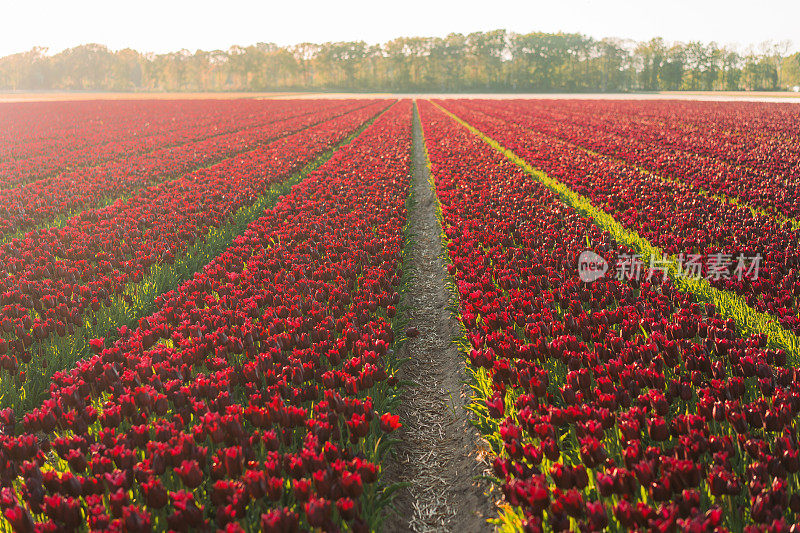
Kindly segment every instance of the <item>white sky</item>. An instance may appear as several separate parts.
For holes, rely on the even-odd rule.
[[[0,0],[0,56],[44,46],[54,53],[70,47],[91,42],[104,44],[115,50],[130,47],[140,51],[160,53],[182,49],[226,49],[234,44],[247,45],[259,42],[274,42],[280,45],[346,40],[361,40],[379,44],[398,36],[443,36],[451,32],[464,33],[502,28],[517,32],[546,31],[580,32],[595,37],[609,36],[645,40],[658,35],[671,40],[698,40],[745,46],[768,40],[792,39],[794,51],[800,46],[800,0],[571,0],[532,0],[516,2],[507,0],[402,0],[389,3],[376,0],[315,0],[278,2],[235,0],[218,1],[192,0],[80,0]]]

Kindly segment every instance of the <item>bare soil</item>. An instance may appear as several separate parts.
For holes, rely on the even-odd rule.
[[[398,491],[394,504],[395,512],[389,511],[384,527],[384,531],[457,531],[463,533],[493,530],[486,518],[494,516],[486,482],[479,477],[486,472],[487,466],[483,459],[488,448],[469,421],[469,412],[464,408],[472,393],[466,382],[465,360],[452,339],[460,334],[460,326],[448,309],[451,297],[446,284],[447,274],[441,239],[441,226],[436,215],[436,199],[431,189],[419,118],[414,114],[414,168],[409,216],[409,228],[412,238],[410,253],[412,282],[409,290],[403,293],[403,307],[408,310],[409,326],[419,329],[419,335],[406,342],[400,355],[409,359],[400,372],[400,378],[413,383],[404,390],[399,414],[404,425],[397,436],[402,441],[395,449],[396,457],[387,467],[386,476],[392,482],[406,482],[410,485]]]

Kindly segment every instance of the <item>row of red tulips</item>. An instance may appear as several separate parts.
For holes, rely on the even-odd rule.
[[[0,372],[5,374],[0,383],[3,404],[38,402],[51,374],[72,363],[88,348],[77,336],[83,327],[101,336],[104,328],[126,324],[148,309],[159,292],[189,276],[218,252],[219,239],[207,241],[230,223],[242,225],[237,216],[244,208],[252,221],[271,200],[270,190],[349,135],[370,118],[388,106],[388,102],[377,102],[218,164],[157,187],[146,189],[129,199],[103,209],[87,211],[70,220],[64,228],[40,230],[1,246],[0,269],[5,275],[0,281]]]
[[[24,102],[0,104],[0,161],[5,161],[40,156],[59,145],[59,139],[63,139],[64,145],[70,148],[87,145],[87,136],[97,136],[111,140],[117,137],[113,134],[106,133],[102,130],[115,128],[114,124],[109,124],[105,118],[109,115],[113,115],[117,121],[133,125],[135,129],[145,127],[147,120],[140,122],[139,117],[158,117],[167,109],[177,109],[173,102],[159,101],[151,108],[148,102],[116,101],[76,101],[67,103],[66,102]]]
[[[513,530],[610,530],[625,531],[787,530],[800,511],[800,448],[795,420],[800,410],[800,379],[782,351],[765,349],[766,336],[743,337],[709,305],[702,305],[670,283],[605,278],[584,284],[578,276],[577,259],[586,248],[613,260],[630,252],[489,146],[427,102],[420,105],[427,146],[443,214],[445,235],[459,296],[466,355],[474,372],[477,399],[473,407],[496,456],[492,467],[508,504],[499,520]]]
[[[617,101],[553,101],[542,104],[550,109],[573,116],[593,115],[619,126],[627,123],[630,127],[617,130],[633,137],[642,128],[661,131],[660,141],[667,140],[679,148],[698,154],[724,160],[730,163],[788,177],[796,177],[800,142],[796,127],[800,112],[792,105],[776,104],[695,102]]]
[[[771,217],[753,213],[748,209],[700,194],[689,185],[661,180],[626,164],[586,152],[570,143],[528,129],[515,123],[492,117],[477,110],[475,104],[464,104],[453,102],[442,103],[462,118],[531,164],[590,200],[596,206],[611,214],[622,224],[661,248],[666,254],[675,256],[697,254],[707,258],[717,254],[730,258],[762,256],[758,279],[733,275],[734,264],[728,265],[728,275],[710,276],[710,282],[717,288],[730,290],[743,296],[749,305],[759,310],[773,314],[782,326],[793,332],[800,332],[800,230],[779,223]],[[707,276],[709,263],[705,262],[703,274]]]
[[[0,237],[17,235],[39,226],[51,226],[59,218],[64,219],[83,210],[100,206],[123,196],[131,195],[142,188],[159,184],[188,172],[213,164],[340,115],[374,103],[362,101],[300,103],[301,113],[283,120],[174,147],[168,147],[95,167],[79,169],[15,188],[0,191]]]
[[[180,288],[159,298],[158,310],[110,346],[96,340],[96,355],[55,376],[49,398],[38,408],[16,419],[8,410],[0,415],[0,509],[16,531],[61,531],[87,528],[100,531],[205,530],[290,532],[307,528],[364,531],[378,526],[378,461],[387,443],[380,436],[399,427],[398,418],[385,411],[392,398],[391,377],[395,336],[390,324],[397,301],[410,156],[410,102],[397,104],[257,220],[226,251]]]
[[[756,152],[760,159],[752,162],[753,153],[739,143],[725,143],[725,136],[711,129],[700,134],[695,130],[671,132],[665,124],[658,122],[640,122],[629,116],[616,114],[618,105],[608,102],[607,109],[597,104],[588,105],[581,111],[566,112],[562,108],[546,109],[534,102],[485,102],[475,103],[494,116],[515,122],[525,127],[627,162],[670,179],[680,180],[713,193],[744,201],[750,205],[785,217],[800,218],[800,151],[790,152],[791,143],[772,138],[762,141]]]
[[[0,123],[0,138],[5,137],[13,149],[14,157],[0,163],[0,188],[14,187],[58,173],[62,173],[163,148],[182,144],[286,119],[306,111],[302,106],[295,106],[285,101],[245,101],[228,100],[205,102],[189,101],[145,102],[95,102],[83,107],[83,120],[64,129],[56,129],[54,137],[24,139],[26,135],[17,130],[19,124],[27,124],[34,132],[43,119],[37,115],[44,113],[50,118],[47,108],[25,104],[5,105],[3,109],[16,117],[5,129]],[[72,105],[61,104],[57,109],[72,108]],[[19,106],[27,112],[20,113]]]
[[[162,116],[172,117],[177,113],[202,113],[203,102],[166,100],[89,100],[81,101],[0,102],[0,108],[3,112],[0,116],[0,161],[19,159],[41,155],[60,145],[58,139],[62,139],[65,147],[77,147],[92,143],[90,136],[111,141],[122,135],[117,129],[115,122],[131,125],[134,129],[149,128],[146,122],[152,122],[158,128]],[[108,116],[115,116],[113,123],[109,123]],[[211,105],[223,103],[206,101]]]

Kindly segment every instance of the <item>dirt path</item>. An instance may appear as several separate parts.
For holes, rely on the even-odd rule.
[[[399,436],[403,441],[396,447],[397,457],[387,473],[393,481],[408,482],[409,486],[399,491],[395,501],[396,514],[387,517],[384,531],[455,531],[466,533],[492,530],[485,518],[491,516],[493,507],[486,493],[486,483],[475,479],[484,473],[486,466],[481,460],[483,447],[476,429],[470,425],[464,405],[471,394],[466,379],[464,360],[452,340],[459,332],[459,325],[447,308],[451,296],[446,287],[446,266],[441,254],[441,227],[435,211],[435,196],[429,185],[430,175],[424,150],[421,126],[416,112],[414,118],[414,171],[411,190],[412,200],[409,215],[409,227],[412,238],[411,259],[413,283],[403,296],[409,315],[409,326],[419,329],[419,335],[406,342],[402,356],[410,358],[401,371],[401,378],[413,383],[404,392],[403,402],[399,412],[404,425]]]

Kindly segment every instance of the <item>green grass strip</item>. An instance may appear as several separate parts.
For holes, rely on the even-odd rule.
[[[539,182],[557,195],[561,200],[581,214],[593,220],[598,227],[608,232],[616,241],[633,249],[640,255],[643,262],[646,266],[651,258],[661,261],[664,257],[667,262],[667,271],[675,286],[680,290],[693,293],[701,301],[714,304],[718,311],[723,317],[733,319],[743,336],[762,332],[768,336],[768,347],[785,350],[793,367],[800,365],[800,338],[780,325],[772,315],[758,311],[747,304],[745,298],[732,292],[715,288],[704,278],[685,277],[679,275],[679,264],[675,256],[667,257],[661,249],[653,245],[634,230],[627,229],[611,215],[596,207],[585,197],[573,191],[564,184],[531,165],[512,151],[505,148],[498,142],[434,102],[436,107],[506,157]]]
[[[297,184],[329,159],[340,148],[348,144],[357,137],[390,107],[389,106],[364,123],[346,138],[307,164],[300,170],[281,183],[273,185],[252,204],[238,209],[229,221],[218,227],[210,229],[204,237],[178,256],[172,264],[155,264],[141,282],[128,284],[122,294],[114,297],[110,305],[101,307],[97,312],[88,311],[84,313],[82,326],[78,327],[73,335],[60,337],[53,335],[30,348],[33,360],[19,369],[26,372],[26,380],[23,384],[7,375],[0,380],[0,408],[13,407],[17,413],[27,412],[39,405],[46,398],[52,377],[55,373],[68,367],[91,354],[89,340],[106,336],[106,345],[115,340],[119,326],[137,327],[139,319],[153,312],[156,296],[174,289],[187,280],[218,255],[225,251],[237,236],[243,233],[250,223],[262,216],[265,210],[272,207]]]

